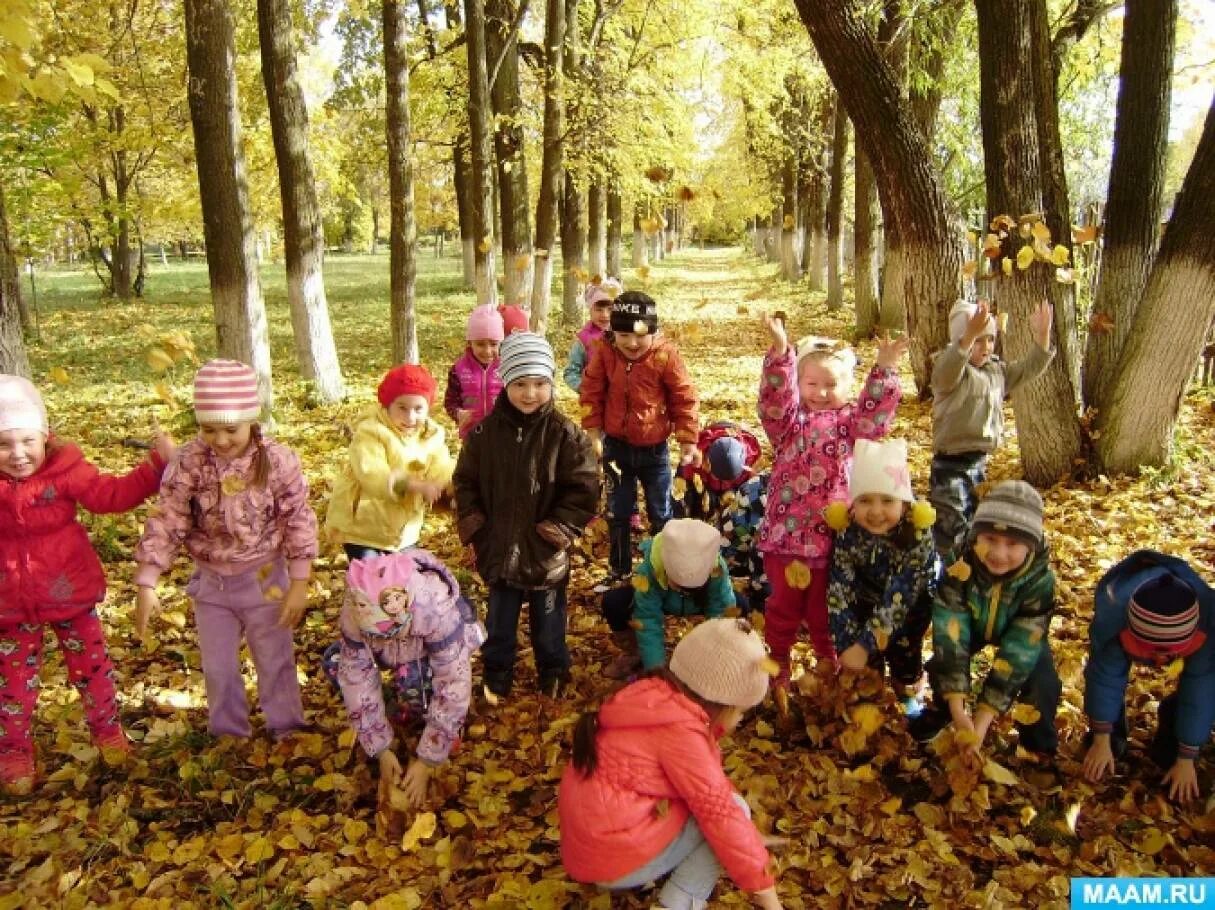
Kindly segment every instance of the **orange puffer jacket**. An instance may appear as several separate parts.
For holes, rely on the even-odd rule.
[[[580,393],[583,414],[582,425],[586,430],[600,429],[607,435],[635,446],[652,446],[664,441],[673,433],[680,444],[696,444],[699,429],[698,396],[675,342],[659,336],[648,351],[637,360],[629,360],[611,344],[596,345],[583,377]]]

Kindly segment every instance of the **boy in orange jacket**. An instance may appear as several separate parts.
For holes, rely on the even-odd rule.
[[[621,581],[629,576],[632,566],[630,517],[635,506],[637,481],[642,484],[651,534],[656,536],[672,515],[672,474],[667,441],[673,433],[681,450],[681,464],[699,464],[698,437],[698,396],[675,342],[659,335],[656,302],[643,292],[629,291],[614,299],[607,344],[595,346],[580,388],[583,428],[602,443],[604,472],[608,488],[608,521],[611,529],[610,564],[613,577]]]

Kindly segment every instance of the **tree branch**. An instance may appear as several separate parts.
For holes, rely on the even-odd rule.
[[[492,93],[501,67],[507,54],[516,40],[524,17],[529,6],[530,0],[521,0],[518,9],[499,54],[490,72],[488,82],[490,92]]]

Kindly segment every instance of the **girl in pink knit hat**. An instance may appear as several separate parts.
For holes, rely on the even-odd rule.
[[[157,433],[150,459],[122,477],[98,472],[75,444],[51,435],[41,395],[26,378],[0,374],[0,510],[0,792],[22,796],[32,791],[36,775],[35,750],[31,729],[44,636],[48,626],[56,633],[70,680],[81,693],[85,716],[94,742],[109,761],[131,750],[118,718],[113,672],[96,606],[107,592],[102,567],[77,516],[77,504],[96,514],[129,511],[154,493],[174,446],[168,436]]]
[[[466,334],[467,344],[463,355],[450,367],[443,408],[457,425],[461,440],[491,411],[503,386],[499,373],[499,346],[505,336],[503,317],[500,309],[488,304],[474,308],[469,318]]]
[[[296,670],[292,631],[305,612],[312,560],[317,556],[317,520],[308,501],[308,488],[296,453],[265,436],[258,422],[261,410],[256,374],[248,365],[230,360],[211,360],[197,372],[194,384],[194,408],[200,434],[184,445],[165,473],[158,509],[149,514],[136,554],[136,630],[142,637],[161,604],[156,588],[160,575],[171,568],[178,550],[184,546],[196,565],[185,592],[192,598],[208,704],[209,730],[213,735],[248,736],[252,733],[240,655],[243,638],[256,665],[259,700],[269,732],[279,738],[305,725]]]

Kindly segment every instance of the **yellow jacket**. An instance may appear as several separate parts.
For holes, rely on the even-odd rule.
[[[422,495],[410,492],[399,498],[392,493],[391,484],[396,475],[449,485],[455,464],[446,445],[444,430],[430,418],[416,435],[405,436],[393,427],[384,408],[376,406],[357,425],[350,447],[347,465],[335,480],[327,511],[325,529],[328,536],[339,543],[351,543],[387,550],[398,550],[416,545],[427,508]]]

